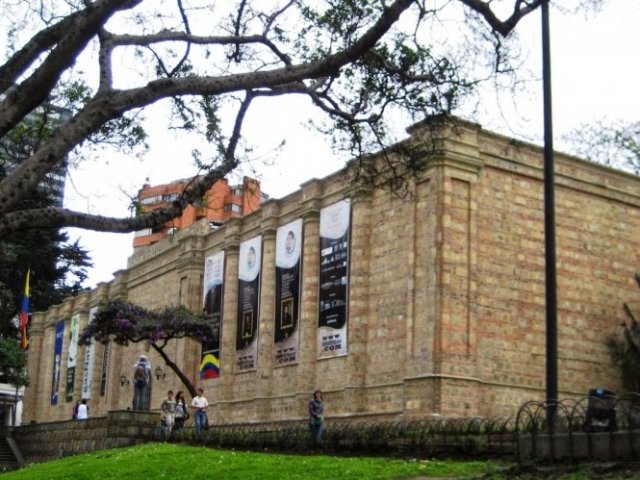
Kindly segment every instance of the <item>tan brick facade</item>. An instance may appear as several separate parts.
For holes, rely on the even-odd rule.
[[[382,191],[356,194],[342,172],[320,180],[312,180],[284,199],[268,201],[259,211],[210,232],[205,221],[133,254],[126,271],[117,272],[114,280],[48,311],[33,315],[29,369],[32,382],[26,393],[25,421],[50,421],[70,418],[73,402],[62,401],[56,406],[50,406],[55,323],[80,312],[82,326],[87,322],[90,308],[118,295],[146,307],[183,304],[195,311],[201,310],[204,257],[225,251],[225,274],[220,378],[199,382],[213,406],[210,416],[214,422],[253,421],[304,418],[309,394],[318,387],[324,391],[328,417],[354,417],[496,416],[514,414],[520,403],[545,397],[545,314],[542,149],[481,130],[480,126],[462,122],[456,127],[439,131],[440,152],[406,200]],[[620,392],[619,372],[612,365],[604,341],[623,318],[622,302],[634,300],[638,292],[633,277],[640,265],[640,180],[636,177],[560,154],[556,156],[556,231],[557,237],[559,381],[561,397],[582,394],[599,385]],[[348,355],[319,360],[316,341],[319,297],[320,209],[348,197],[351,201],[348,318]],[[275,237],[278,226],[303,218],[302,278],[299,363],[278,367],[274,360]],[[258,235],[263,239],[257,370],[235,373],[239,242]],[[121,373],[131,377],[132,366],[139,353],[149,354],[154,369],[161,361],[144,345],[112,346],[105,372],[102,363],[104,346],[97,347],[90,403],[92,416],[131,405],[131,385],[120,386]],[[167,350],[188,375],[196,380],[201,348],[196,341],[174,342]],[[152,407],[158,408],[167,389],[182,389],[171,370],[165,378],[153,382]],[[80,350],[74,391],[81,392],[84,346]],[[411,142],[423,142],[428,130],[420,125],[413,127]],[[66,370],[67,337],[62,356],[62,379]]]

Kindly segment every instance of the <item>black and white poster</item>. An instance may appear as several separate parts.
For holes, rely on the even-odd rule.
[[[80,326],[80,314],[76,314],[71,317],[69,332],[68,360],[67,363],[67,374],[65,396],[66,401],[69,402],[73,400],[75,385],[75,378],[78,350],[78,342]]]
[[[52,384],[50,400],[50,405],[58,405],[59,399],[61,368],[61,362],[64,338],[65,320],[61,320],[56,323],[55,328],[54,351],[53,369],[52,378]]]
[[[350,199],[346,199],[320,210],[320,271],[318,341],[319,358],[333,357],[347,354],[348,280],[350,220]]]
[[[220,374],[220,341],[222,314],[222,307],[224,280],[224,251],[205,258],[203,300],[203,312],[210,324],[212,329],[212,337],[202,342],[202,347],[201,360],[199,368],[199,373],[200,379],[205,379],[218,378]]]
[[[95,359],[95,353],[96,341],[92,340],[85,348],[85,352],[83,372],[82,389],[82,398],[89,399],[91,398],[91,394],[93,379],[93,371]],[[89,312],[89,324],[93,321],[99,307],[92,307]]]
[[[278,228],[276,238],[276,251],[275,255],[276,271],[276,297],[274,335],[275,347],[275,365],[280,366],[297,363],[299,346],[300,279],[302,242],[302,218]]]
[[[236,371],[243,371],[254,370],[257,366],[257,354],[259,314],[260,282],[262,236],[257,236],[240,244],[239,261],[238,311],[236,345]]]

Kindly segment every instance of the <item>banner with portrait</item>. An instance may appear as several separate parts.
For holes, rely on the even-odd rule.
[[[299,336],[300,289],[301,284],[300,279],[302,240],[302,218],[277,228],[275,261],[276,265],[276,297],[274,335],[276,367],[298,362]]]
[[[78,344],[80,324],[80,314],[74,314],[71,319],[69,332],[70,334],[69,341],[68,354],[67,369],[66,382],[65,397],[68,402],[73,400],[76,367],[78,350]]]
[[[347,354],[348,349],[347,338],[349,244],[350,226],[350,199],[346,199],[322,209],[320,213],[320,230],[319,315],[317,345],[320,358],[332,357]]]
[[[95,347],[96,341],[92,340],[85,348],[84,366],[83,370],[82,393],[82,398],[89,399],[91,398],[91,391],[95,358]],[[93,321],[98,310],[98,307],[92,307],[89,312],[89,317],[88,321],[89,325]]]
[[[256,370],[257,364],[258,327],[259,314],[260,280],[262,244],[262,236],[257,236],[241,243],[239,253],[239,276],[238,299],[238,311],[236,341],[236,371]]]
[[[50,402],[51,405],[57,405],[59,400],[59,394],[61,362],[64,337],[64,330],[65,324],[64,320],[61,320],[56,323],[55,328],[54,351],[53,369],[52,378],[52,384]]]
[[[200,361],[199,372],[200,379],[207,379],[218,378],[220,374],[220,341],[223,297],[224,277],[224,251],[210,256],[205,259],[203,293],[203,312],[212,329],[212,337],[202,342],[201,363]]]

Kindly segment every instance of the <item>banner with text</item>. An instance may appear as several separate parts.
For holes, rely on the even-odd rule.
[[[201,360],[199,370],[200,379],[207,379],[218,378],[220,374],[220,338],[222,314],[222,306],[224,279],[224,251],[205,258],[203,301],[203,312],[211,326],[212,330],[212,337],[206,341],[202,341],[202,347]]]
[[[320,229],[319,316],[317,346],[319,358],[333,357],[347,354],[348,349],[347,340],[348,273],[349,257],[350,209],[351,202],[349,198],[320,210]]]
[[[260,280],[262,244],[262,236],[257,236],[240,244],[239,259],[238,311],[236,341],[236,363],[237,371],[244,371],[257,369],[258,322],[259,314]]]
[[[52,381],[51,396],[50,401],[51,405],[57,405],[59,398],[59,392],[61,361],[63,345],[65,321],[61,320],[56,323],[55,328],[54,353],[53,368]]]
[[[107,342],[104,346],[101,369],[100,384],[100,396],[104,397],[106,395],[107,383],[109,371],[109,367],[111,348],[111,342]]]
[[[86,345],[85,350],[82,387],[82,398],[89,399],[91,398],[91,391],[93,376],[93,371],[95,359],[95,347],[96,341],[92,340],[90,344]],[[98,310],[98,307],[92,307],[89,312],[89,317],[88,321],[89,325],[93,321]]]
[[[78,348],[78,343],[80,324],[80,315],[76,314],[72,316],[69,329],[70,335],[68,351],[68,356],[67,369],[65,397],[67,402],[72,401],[74,392],[75,380],[75,376]]]
[[[276,238],[276,252],[275,256],[276,270],[276,297],[274,333],[276,366],[281,366],[298,362],[299,337],[300,285],[301,250],[302,244],[302,218],[288,224],[278,228]]]

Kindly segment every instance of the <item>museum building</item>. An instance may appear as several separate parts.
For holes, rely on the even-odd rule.
[[[26,390],[23,422],[70,420],[73,406],[79,398],[88,398],[92,417],[131,407],[133,364],[142,353],[148,356],[154,371],[151,406],[158,410],[168,390],[187,390],[147,344],[77,346],[78,335],[101,304],[118,297],[150,309],[179,304],[207,314],[217,335],[206,345],[194,340],[173,341],[165,350],[204,393],[212,406],[208,415],[213,423],[250,422],[307,418],[307,401],[315,388],[323,391],[328,419],[394,419],[514,415],[521,403],[545,398],[545,277],[542,148],[483,130],[479,125],[455,119],[443,125],[428,121],[412,126],[403,146],[430,155],[426,171],[412,183],[410,195],[402,197],[383,190],[358,188],[349,175],[349,167],[323,179],[312,179],[284,198],[267,200],[255,213],[232,219],[213,231],[205,219],[159,242],[134,251],[125,270],[115,272],[113,280],[32,317],[29,360],[30,385]],[[640,293],[633,277],[640,267],[640,181],[639,177],[559,153],[555,155],[559,390],[562,398],[586,394],[590,388],[603,387],[622,394],[620,372],[611,360],[605,342],[624,319],[623,302],[633,302]]]

